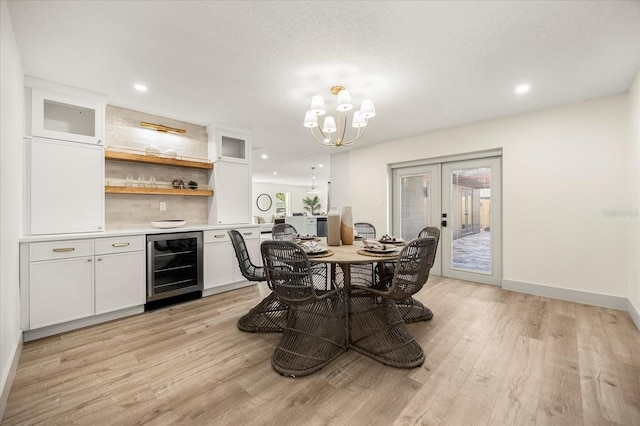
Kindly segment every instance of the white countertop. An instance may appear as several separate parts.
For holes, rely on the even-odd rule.
[[[201,225],[186,225],[181,227],[160,229],[151,226],[147,227],[131,229],[126,229],[106,230],[102,232],[63,234],[37,235],[31,236],[25,236],[20,238],[19,242],[24,243],[49,241],[72,240],[79,239],[100,238],[125,236],[183,232],[236,229],[255,228],[260,226],[256,224],[240,224],[218,225],[210,225],[205,224]]]

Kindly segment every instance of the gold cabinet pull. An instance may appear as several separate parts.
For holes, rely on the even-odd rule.
[[[246,236],[251,235],[254,233],[252,232],[244,232],[243,235],[248,235]]]
[[[58,252],[56,253],[65,252],[71,252],[75,250],[75,248],[71,247],[67,247],[69,248],[55,248],[51,250],[54,252]]]
[[[130,245],[130,243],[114,243],[113,242],[112,247],[126,247]]]
[[[224,238],[225,236],[225,234],[217,234],[213,236],[216,238]]]

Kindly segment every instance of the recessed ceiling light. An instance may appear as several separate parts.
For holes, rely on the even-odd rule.
[[[518,94],[522,94],[527,93],[530,89],[530,85],[528,84],[520,84],[522,85],[518,85],[515,89],[515,92]]]
[[[134,88],[139,91],[144,92],[148,90],[146,86],[142,84],[136,84],[135,83]]]
[[[277,171],[276,173],[274,170],[273,175],[277,175]]]
[[[321,168],[323,167],[323,164],[319,164],[318,167]]]
[[[267,154],[262,154],[261,157],[263,159],[267,159],[268,158]]]

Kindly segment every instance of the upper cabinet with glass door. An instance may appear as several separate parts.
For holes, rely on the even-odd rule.
[[[214,143],[210,143],[210,150],[209,157],[214,162],[221,161],[250,164],[250,160],[251,148],[251,140],[250,133],[244,130],[221,126],[216,124],[212,124],[207,127],[207,132],[209,136],[209,140],[212,141],[212,137]]]
[[[98,145],[103,145],[104,139],[104,118],[106,102],[106,96],[30,77],[25,77],[26,94],[25,92],[26,105],[27,127],[26,131],[28,135],[32,136]]]

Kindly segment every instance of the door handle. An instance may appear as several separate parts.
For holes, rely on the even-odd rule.
[[[448,226],[447,225],[447,221],[446,220],[442,220],[444,221],[441,221],[441,225],[444,227]]]

